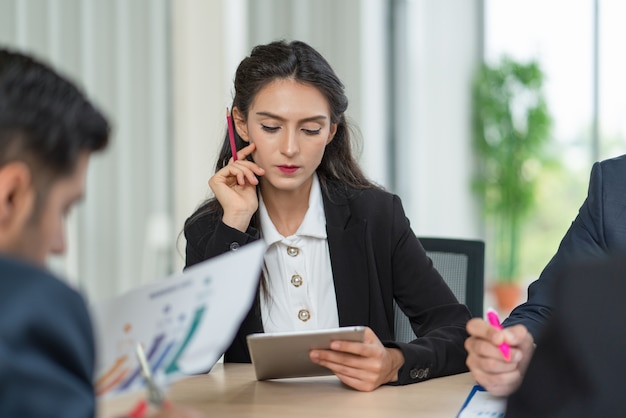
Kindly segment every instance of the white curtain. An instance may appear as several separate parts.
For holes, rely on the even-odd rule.
[[[172,164],[170,158],[172,147],[170,121],[170,63],[169,2],[165,0],[102,1],[94,0],[1,0],[0,5],[0,44],[31,53],[43,59],[77,82],[111,119],[114,128],[111,145],[105,154],[93,157],[89,173],[86,198],[68,220],[68,252],[64,258],[53,260],[52,267],[83,290],[89,299],[96,300],[117,294],[142,282],[164,275],[172,270],[172,256],[176,233],[171,216]]]
[[[395,31],[395,102],[394,123],[395,139],[394,168],[395,190],[402,197],[405,209],[417,235],[474,239],[480,239],[483,235],[476,199],[471,190],[471,181],[475,163],[472,150],[471,105],[471,85],[476,70],[482,59],[482,27],[483,13],[482,0],[397,0],[393,19]]]
[[[349,103],[347,114],[351,123],[357,128],[362,139],[362,149],[360,160],[367,176],[383,186],[389,186],[390,155],[388,122],[389,70],[390,2],[386,0],[249,0],[249,31],[248,48],[280,39],[304,41],[316,48],[329,62],[345,85]]]
[[[360,161],[368,177],[400,195],[417,234],[474,238],[479,234],[478,218],[469,187],[471,171],[469,85],[474,68],[480,60],[482,0],[80,0],[0,0],[0,43],[36,53],[79,82],[114,122],[114,137],[107,153],[92,160],[86,199],[69,219],[69,252],[53,265],[82,289],[92,301],[116,295],[146,281],[157,279],[182,268],[185,241],[177,238],[184,221],[209,194],[207,182],[212,173],[225,126],[224,114],[232,99],[232,83],[236,66],[248,54],[252,46],[278,39],[298,39],[310,43],[326,57],[346,86],[349,102],[348,117],[361,132],[363,148]],[[391,46],[400,60],[392,61]],[[392,76],[398,89],[392,95]]]

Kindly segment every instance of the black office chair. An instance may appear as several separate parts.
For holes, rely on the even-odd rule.
[[[460,302],[466,304],[473,317],[483,317],[484,269],[484,257],[485,247],[484,242],[475,240],[467,240],[436,238],[419,238],[427,254],[432,260],[435,267]],[[395,328],[396,341],[406,342],[413,341],[416,337],[411,327],[410,321],[394,302]]]

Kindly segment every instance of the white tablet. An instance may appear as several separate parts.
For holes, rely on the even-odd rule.
[[[295,377],[317,376],[333,374],[330,370],[312,362],[309,357],[309,350],[314,349],[328,349],[332,340],[341,340],[363,342],[365,326],[351,326],[331,329],[309,331],[277,333],[262,333],[252,334],[247,337],[247,342],[255,372],[257,380],[262,380]]]

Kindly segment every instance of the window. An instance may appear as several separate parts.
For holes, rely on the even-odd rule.
[[[594,161],[624,154],[626,142],[626,61],[620,44],[626,35],[626,28],[621,24],[626,8],[626,4],[618,0],[589,0],[573,2],[565,0],[485,0],[485,60],[490,61],[497,60],[503,53],[521,60],[538,59],[545,74],[545,90],[553,122],[553,153],[559,165],[545,168],[537,191],[538,209],[527,225],[522,244],[522,273],[528,281],[536,278],[557,249],[560,241],[585,198],[591,165]]]

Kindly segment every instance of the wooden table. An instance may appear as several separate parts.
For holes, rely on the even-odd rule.
[[[334,376],[277,380],[260,382],[255,380],[253,367],[249,364],[217,364],[209,374],[182,379],[173,384],[167,396],[176,403],[191,406],[202,411],[208,417],[319,417],[430,417],[455,417],[474,384],[474,380],[469,373],[433,379],[419,383],[400,387],[384,386],[370,393],[359,392],[344,385]],[[140,397],[145,395],[143,391],[100,402],[98,408],[98,417],[104,418],[121,416],[130,411]]]

